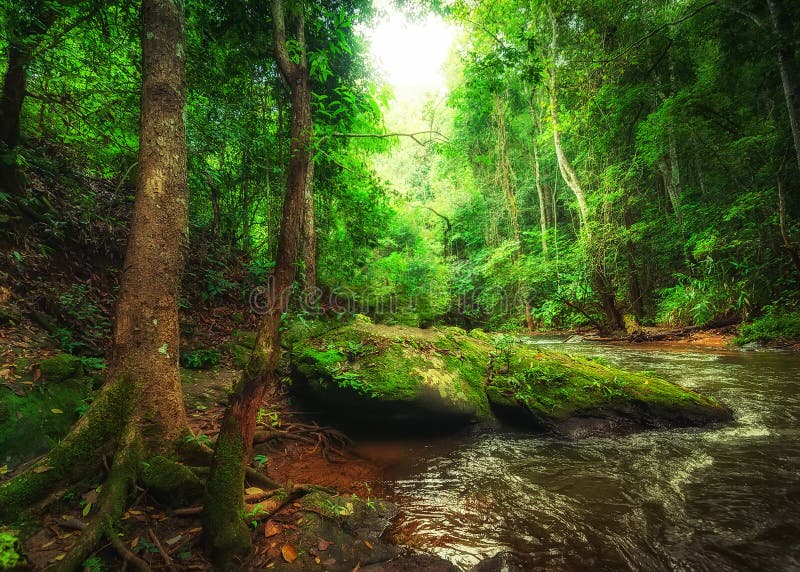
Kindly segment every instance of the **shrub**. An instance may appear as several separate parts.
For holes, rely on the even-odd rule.
[[[768,342],[773,341],[786,342],[800,340],[800,312],[789,312],[785,313],[769,313],[755,320],[751,323],[742,325],[740,333],[735,342],[741,345],[752,342]]]

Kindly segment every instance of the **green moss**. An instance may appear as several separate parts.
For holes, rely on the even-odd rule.
[[[29,392],[0,385],[0,460],[13,466],[33,456],[47,452],[62,438],[66,435],[79,416],[79,411],[85,407],[86,401],[91,394],[92,379],[84,378],[67,380],[60,383],[34,387]],[[19,384],[17,388],[25,388],[25,384]]]
[[[206,485],[202,518],[205,543],[211,551],[218,569],[231,569],[234,558],[247,554],[252,542],[251,533],[244,519],[243,485],[244,481],[244,448],[236,435],[237,431],[232,431],[233,436],[227,436],[224,429],[217,441],[213,467]]]
[[[0,517],[20,517],[25,509],[48,493],[56,483],[71,482],[78,479],[99,467],[103,456],[111,451],[137,403],[134,383],[123,377],[106,385],[78,425],[44,457],[22,474],[0,485]]]
[[[231,357],[234,366],[240,368],[244,368],[247,364],[253,349],[233,343],[229,343],[222,346],[222,350]]]
[[[251,351],[255,346],[255,341],[257,336],[257,332],[245,331],[234,331],[231,337],[232,341],[235,345],[243,346]]]
[[[42,360],[39,366],[40,371],[43,379],[50,382],[60,382],[72,377],[80,376],[82,372],[81,361],[79,357],[63,353]]]
[[[151,494],[160,502],[168,506],[175,507],[186,506],[199,499],[203,493],[203,483],[188,467],[162,456],[155,456],[141,463],[140,474],[142,482]]]
[[[518,347],[511,349],[507,368],[505,359],[498,359],[499,373],[494,375],[487,391],[491,403],[502,408],[517,407],[527,412],[534,421],[542,424],[605,411],[625,411],[634,406],[652,414],[670,415],[684,412],[706,412],[712,417],[724,411],[714,400],[677,385],[655,377],[616,369],[590,359],[570,356],[558,352],[535,351],[528,348]]]
[[[295,345],[291,358],[294,375],[320,397],[334,389],[342,400],[349,394],[383,403],[407,404],[408,408],[420,408],[469,416],[486,417],[490,415],[488,402],[483,391],[483,384],[488,356],[487,348],[479,348],[459,328],[447,328],[440,330],[423,330],[399,326],[374,325],[358,319],[351,324]]]

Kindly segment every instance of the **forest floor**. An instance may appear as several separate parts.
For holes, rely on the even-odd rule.
[[[327,488],[341,495],[371,501],[382,495],[382,466],[377,462],[360,455],[351,447],[331,437],[335,430],[317,426],[308,416],[296,411],[290,399],[285,396],[271,396],[264,404],[266,429],[286,432],[286,438],[277,438],[256,446],[256,452],[268,458],[261,469],[269,478],[291,490],[293,485],[304,484]],[[125,513],[119,528],[120,538],[128,549],[156,569],[185,570],[203,570],[212,568],[201,548],[201,526],[199,508],[194,511],[174,511],[140,489],[139,495]],[[87,483],[82,490],[67,492],[41,516],[41,520],[30,523],[30,530],[37,530],[24,541],[24,553],[31,567],[42,569],[61,560],[77,540],[83,521],[90,517],[99,492],[97,483]],[[47,334],[31,324],[0,329],[0,381],[17,393],[48,391],[45,381],[36,375],[38,362],[57,353]],[[213,440],[217,435],[229,390],[241,373],[229,363],[207,370],[182,370],[186,409],[192,431]],[[260,568],[287,565],[286,548],[309,551],[309,546],[303,546],[299,526],[308,510],[297,502],[287,504],[267,521],[258,522],[254,529],[254,545],[246,566]],[[91,561],[108,569],[125,569],[126,564],[111,546],[102,546]],[[321,538],[316,550],[323,561],[331,563],[324,550],[327,540]],[[368,540],[361,550],[372,550]]]

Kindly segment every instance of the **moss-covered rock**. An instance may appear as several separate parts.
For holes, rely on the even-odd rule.
[[[161,503],[171,507],[177,507],[186,506],[201,498],[203,494],[203,482],[186,466],[162,456],[155,456],[142,463],[140,470],[140,474],[142,482],[152,496]]]
[[[692,426],[731,419],[731,413],[711,398],[656,377],[617,369],[586,357],[572,357],[562,353],[515,346],[495,354],[489,373],[490,382],[485,389],[495,414],[502,420],[543,430],[550,430],[576,437],[653,427]]]
[[[495,416],[500,420],[541,431],[552,431],[577,437],[645,428],[699,425],[731,419],[730,411],[703,395],[655,377],[616,369],[591,359],[525,347],[502,337],[493,342],[491,337],[453,328],[423,330],[409,327],[378,325],[358,320],[349,325],[295,343],[291,353],[291,368],[296,394],[316,404],[322,412],[351,427],[388,430],[437,429]]]
[[[490,410],[483,386],[491,347],[469,339],[458,329],[424,330],[409,327],[377,325],[357,319],[351,324],[296,343],[291,352],[291,368],[296,390],[303,396],[319,403],[325,410],[354,425],[365,423],[387,428],[439,426],[464,424],[472,420],[490,418]]]
[[[40,360],[39,369],[44,380],[51,382],[60,382],[70,378],[80,376],[82,373],[81,359],[79,357],[64,353]]]

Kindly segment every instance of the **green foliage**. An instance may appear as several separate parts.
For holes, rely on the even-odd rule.
[[[196,349],[180,353],[180,361],[182,366],[191,369],[208,369],[212,368],[220,363],[221,356],[221,352],[217,350],[203,349]]]
[[[753,342],[795,342],[800,340],[800,312],[781,312],[776,310],[756,319],[752,323],[744,324],[740,327],[740,332],[735,341],[738,345],[742,345]]]
[[[24,563],[24,559],[20,553],[20,543],[16,536],[7,532],[0,532],[0,569],[7,570],[13,569]]]

